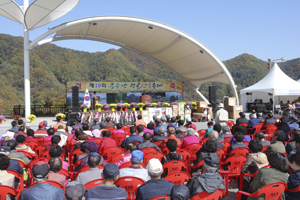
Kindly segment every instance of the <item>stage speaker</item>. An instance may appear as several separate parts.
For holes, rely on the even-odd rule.
[[[214,105],[216,102],[216,86],[209,86],[209,101],[211,105]]]
[[[72,112],[78,112],[80,111],[79,102],[79,88],[77,86],[73,86],[72,89]]]
[[[69,113],[68,116],[68,126],[72,126],[75,125],[76,119],[78,116],[79,118],[79,114],[77,113]]]

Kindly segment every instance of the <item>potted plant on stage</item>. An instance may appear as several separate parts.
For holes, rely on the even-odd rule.
[[[130,106],[130,104],[128,103],[124,103],[124,111],[128,111],[128,109]]]
[[[187,109],[191,109],[192,102],[191,101],[187,101],[186,104],[185,108]]]
[[[112,103],[108,105],[110,106],[109,107],[112,109],[110,110],[114,112],[117,107],[117,104],[113,103]]]
[[[142,111],[143,109],[144,106],[145,108],[145,104],[143,103],[138,103],[139,110]]]
[[[13,115],[12,118],[13,119],[17,121],[20,119],[21,119],[21,115]]]
[[[95,107],[99,113],[100,111],[101,113],[101,107],[102,109],[103,105],[99,103],[97,103],[96,102]]]
[[[103,106],[105,112],[107,112],[109,108],[109,104],[108,103],[104,103]]]
[[[2,124],[2,121],[6,121],[6,120],[5,116],[1,115],[0,116],[0,124]]]
[[[32,114],[27,117],[30,121],[30,123],[34,123],[34,118],[35,120],[36,116]]]
[[[164,102],[164,107],[170,107],[170,104],[166,102]]]
[[[138,107],[137,103],[134,102],[130,104],[130,105],[132,109],[133,110],[134,110]]]
[[[179,105],[178,104],[177,102],[173,102],[172,101],[171,106],[175,105]]]
[[[55,116],[56,119],[58,116],[59,116],[64,119],[66,118],[65,114],[61,113],[57,113]]]
[[[158,104],[154,102],[153,101],[152,106],[155,108],[157,108]]]
[[[83,112],[87,112],[87,109],[88,105],[87,104],[83,104],[79,107],[81,108]]]
[[[69,114],[70,113],[72,112],[72,106],[68,106],[67,109]]]
[[[146,104],[145,102],[145,108],[150,107],[152,107],[152,103],[147,102]]]
[[[123,108],[126,106],[122,103],[118,103],[117,106],[119,110],[119,111],[123,111]]]
[[[157,105],[159,107],[164,107],[164,102],[158,102]]]
[[[192,102],[193,109],[197,109],[197,103],[196,102]]]

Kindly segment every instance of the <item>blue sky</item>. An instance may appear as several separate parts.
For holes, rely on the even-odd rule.
[[[208,1],[200,0],[153,0],[149,1],[135,0],[112,0],[108,1],[100,0],[81,0],[75,8],[67,14],[59,19],[51,23],[36,29],[30,32],[30,40],[34,39],[46,31],[50,28],[69,21],[87,17],[107,15],[116,15],[140,17],[149,19],[164,23],[181,30],[197,39],[205,45],[217,55],[222,61],[233,58],[243,53],[249,53],[265,61],[269,58],[276,59],[284,56],[288,60],[299,58],[300,46],[300,11],[300,0],[279,1],[281,0],[254,0],[250,1],[236,0],[212,0]],[[88,41],[70,40],[72,41],[62,41],[53,43],[59,46],[79,50],[92,52],[103,51],[112,48],[118,49],[118,47],[103,43]],[[0,15],[0,33],[9,34],[15,36],[23,36],[23,26]],[[15,0],[19,5],[23,5],[23,0]],[[30,4],[34,1],[30,0]]]

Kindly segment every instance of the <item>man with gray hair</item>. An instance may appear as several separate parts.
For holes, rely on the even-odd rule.
[[[167,139],[168,138],[164,135],[166,131],[166,130],[164,126],[160,126],[158,129],[157,135],[155,135],[152,140],[153,141],[159,141]]]
[[[56,187],[53,186],[49,183],[47,183],[48,175],[50,169],[48,164],[44,162],[40,161],[34,165],[32,169],[32,173],[33,177],[37,183],[33,186],[27,189],[22,191],[20,199],[25,200],[32,200],[49,199],[64,200],[65,198],[64,192],[63,189]]]
[[[161,162],[156,158],[152,158],[148,163],[147,167],[148,173],[151,178],[151,180],[150,180],[139,187],[137,191],[136,200],[145,200],[153,198],[157,196],[164,195],[170,195],[172,188],[175,185],[171,182],[167,181],[163,178],[161,178],[161,176],[163,172],[163,168]]]
[[[224,138],[229,137],[230,137],[230,138],[234,136],[230,133],[230,129],[228,125],[226,125],[222,127],[222,132],[221,132],[224,136]]]
[[[149,179],[150,181],[150,176],[148,175],[148,171],[145,169],[141,167],[141,165],[143,162],[144,153],[142,151],[138,150],[134,150],[132,153],[132,155],[130,161],[132,165],[128,168],[126,168],[120,169],[120,177],[129,176],[137,177],[143,179],[146,183]]]
[[[162,125],[168,126],[169,124],[168,122],[167,124],[167,119],[166,115],[164,115],[161,117]]]
[[[209,194],[213,193],[219,189],[221,189],[225,190],[225,186],[224,181],[221,176],[218,172],[219,164],[219,158],[217,154],[208,153],[204,158],[204,161],[202,166],[204,173],[197,176],[189,180],[186,186],[189,188],[190,192],[190,196],[191,198],[197,194],[205,191]]]

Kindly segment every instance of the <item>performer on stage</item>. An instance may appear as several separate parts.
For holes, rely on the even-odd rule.
[[[94,91],[93,95],[92,93],[93,104],[94,110],[96,110],[96,106],[95,108],[96,103],[99,103],[100,101],[100,97],[96,95],[96,91]]]
[[[142,94],[143,95],[144,95],[148,94],[145,89]]]

